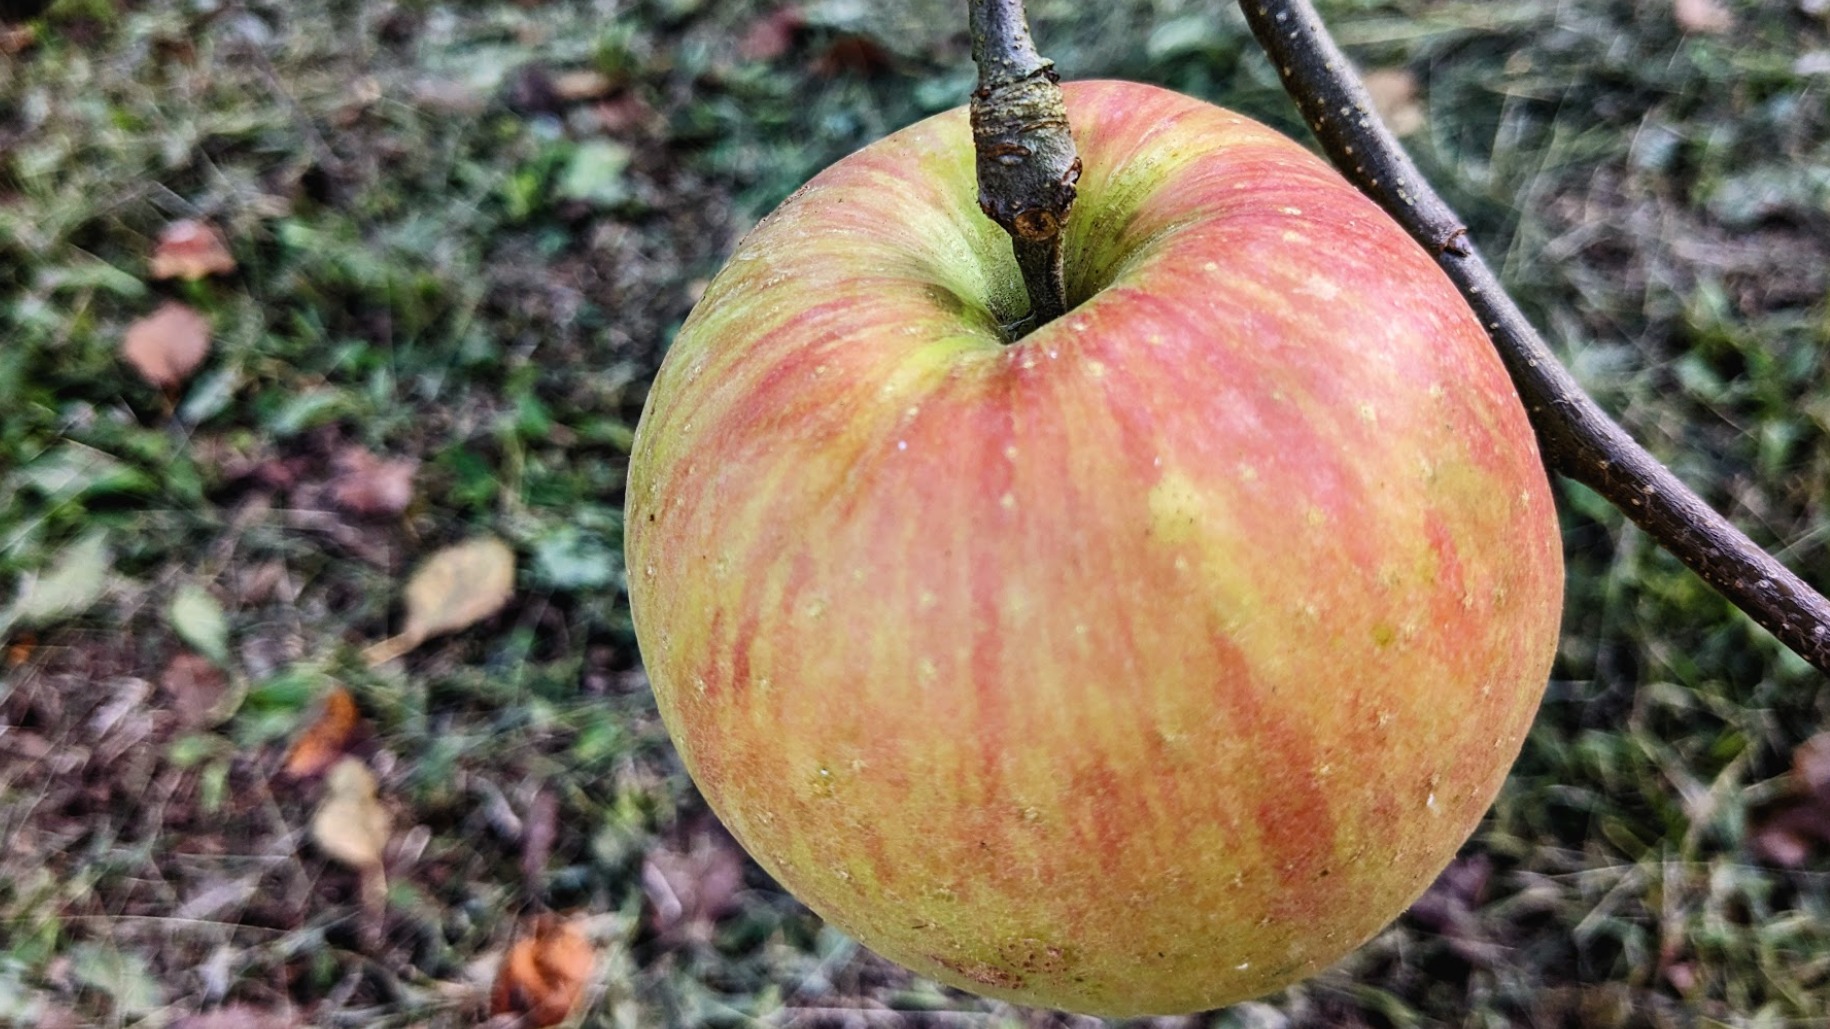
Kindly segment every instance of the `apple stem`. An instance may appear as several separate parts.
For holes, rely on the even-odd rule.
[[[1259,42],[1281,74],[1285,87],[1338,170],[1386,211],[1435,257],[1485,326],[1525,405],[1549,468],[1596,491],[1740,609],[1819,670],[1830,674],[1830,602],[1764,551],[1707,504],[1640,445],[1593,400],[1554,355],[1477,252],[1462,221],[1433,190],[1379,119],[1364,87],[1308,0],[1240,0],[1240,5]]]
[[[970,105],[981,210],[1012,237],[1013,248],[1030,302],[1030,314],[1013,333],[1013,338],[1063,314],[1067,307],[1062,232],[1075,198],[1081,165],[1068,125],[1063,97],[1052,62],[1041,57],[1031,38],[1022,0],[968,0],[972,51],[980,75]]]

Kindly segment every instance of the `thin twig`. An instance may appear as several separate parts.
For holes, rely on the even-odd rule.
[[[1743,611],[1821,671],[1830,672],[1830,602],[1753,543],[1640,446],[1590,398],[1550,350],[1476,251],[1461,220],[1434,192],[1378,118],[1365,89],[1308,0],[1241,0],[1241,7],[1253,31],[1334,164],[1432,254],[1480,317],[1524,402],[1548,467],[1595,490]]]
[[[1012,237],[1013,247],[1032,307],[1024,328],[1032,329],[1066,312],[1066,296],[1061,233],[1075,198],[1081,165],[1068,125],[1063,98],[1052,63],[1040,56],[1030,37],[1022,0],[969,0],[970,29],[979,76],[970,109],[976,154],[980,208]]]

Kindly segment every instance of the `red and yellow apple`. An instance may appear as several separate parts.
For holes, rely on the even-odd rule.
[[[760,864],[815,911],[880,953],[948,984],[1026,1003],[1104,1014],[1189,1012],[1268,992],[1335,961],[1399,914],[1445,865],[1493,799],[1535,713],[1556,643],[1562,575],[1553,505],[1527,416],[1479,324],[1431,259],[1327,165],[1247,118],[1157,88],[1103,81],[1064,87],[1084,169],[1065,244],[1071,311],[1012,344],[999,332],[1028,306],[1007,238],[977,210],[973,150],[963,109],[923,121],[839,162],[798,191],[746,238],[683,327],[654,385],[637,436],[627,495],[627,547],[635,627],[661,712],[703,796]]]

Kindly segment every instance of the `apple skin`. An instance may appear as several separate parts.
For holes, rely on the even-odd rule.
[[[1273,991],[1335,961],[1397,916],[1440,872],[1493,800],[1535,714],[1556,645],[1563,571],[1553,504],[1526,413],[1481,328],[1442,272],[1391,220],[1305,149],[1252,121],[1184,96],[1132,83],[1082,82],[1063,87],[1085,167],[1066,245],[1072,311],[1010,346],[995,328],[1027,308],[1007,238],[976,209],[972,146],[963,109],[934,117],[861,150],[819,175],[750,233],[686,322],[653,385],[634,448],[627,497],[627,554],[635,625],[660,712],[708,804],[763,867],[816,912],[878,952],[947,984],[1022,1003],[1109,1015],[1190,1012]]]

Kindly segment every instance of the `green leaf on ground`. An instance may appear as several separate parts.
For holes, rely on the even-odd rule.
[[[188,582],[178,588],[167,610],[167,616],[173,628],[184,641],[197,651],[219,664],[226,664],[228,657],[228,624],[220,603],[204,587]]]

